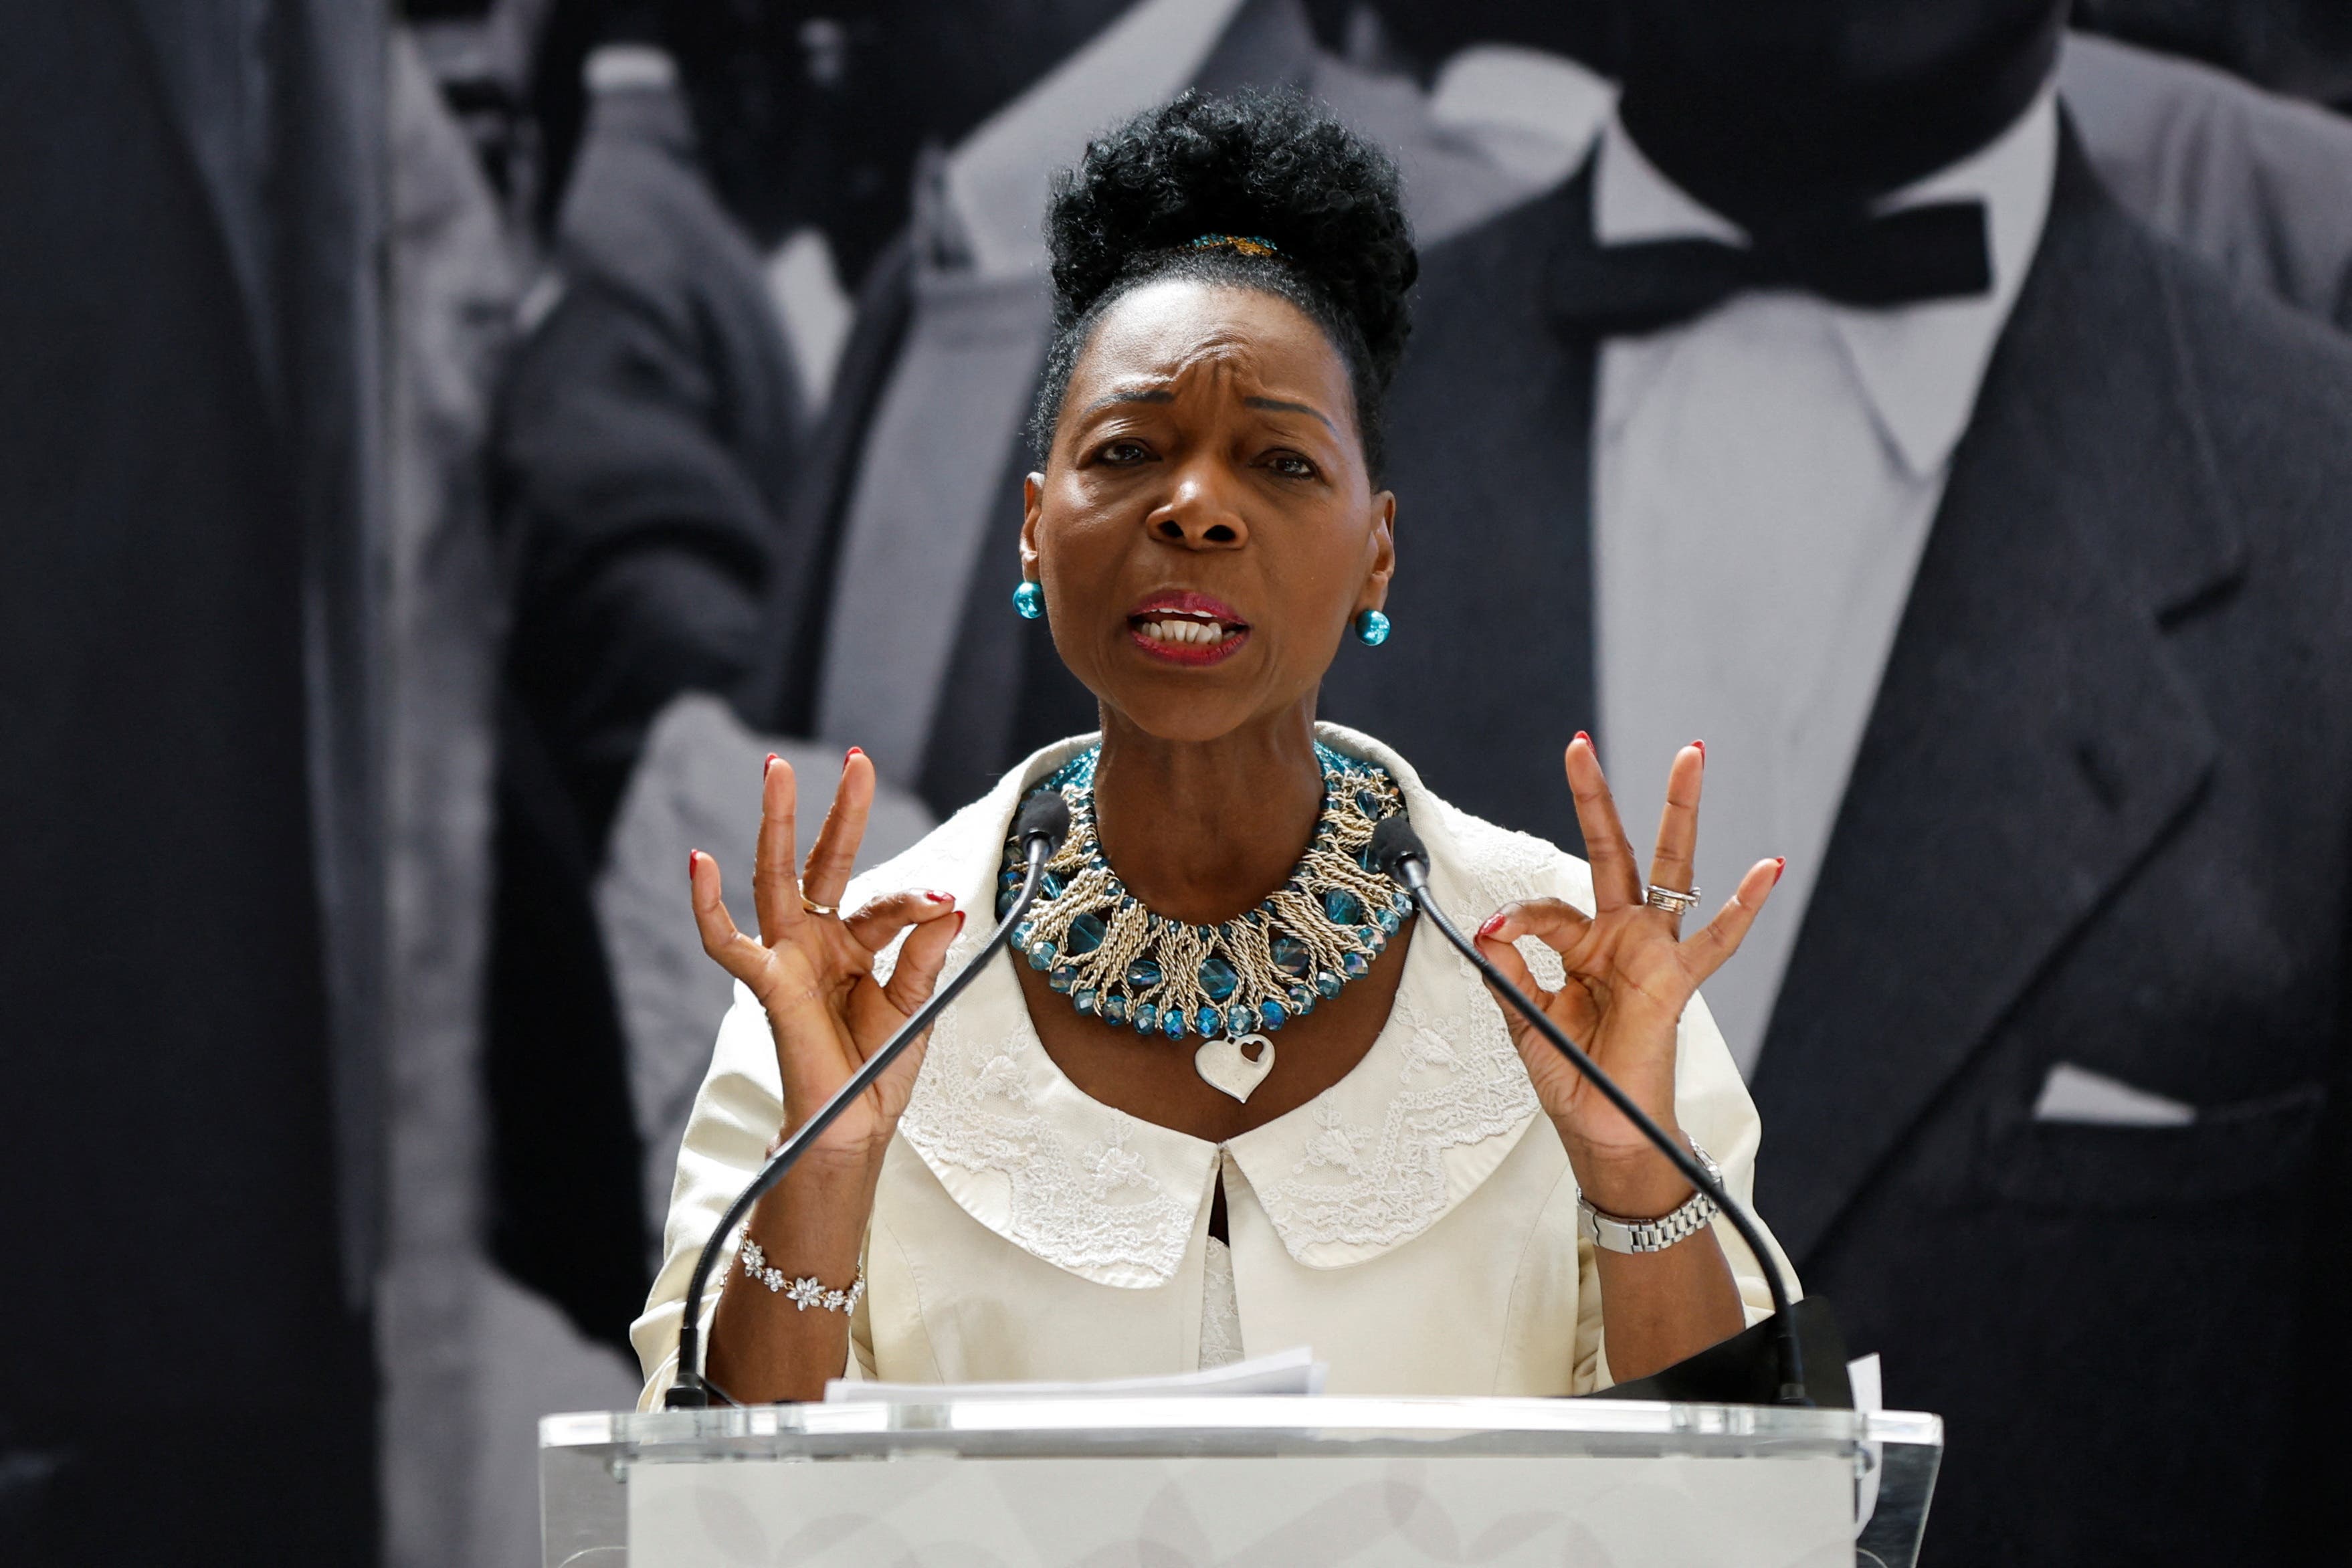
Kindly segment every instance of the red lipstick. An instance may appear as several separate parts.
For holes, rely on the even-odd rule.
[[[1139,649],[1160,661],[1195,668],[1216,664],[1236,653],[1249,637],[1249,625],[1229,604],[1196,591],[1171,589],[1150,594],[1128,613],[1130,638]]]

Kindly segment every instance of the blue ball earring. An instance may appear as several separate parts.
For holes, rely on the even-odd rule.
[[[1034,620],[1042,618],[1045,614],[1045,596],[1040,583],[1024,580],[1016,588],[1011,597],[1017,613],[1023,619]]]
[[[1368,647],[1378,647],[1386,641],[1391,629],[1391,619],[1379,609],[1365,609],[1354,620],[1354,633],[1360,642]]]

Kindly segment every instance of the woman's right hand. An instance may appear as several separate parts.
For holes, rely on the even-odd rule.
[[[782,1080],[785,1131],[802,1125],[929,997],[963,920],[948,893],[915,889],[881,896],[844,918],[823,910],[838,904],[847,885],[875,793],[872,760],[854,748],[845,759],[841,784],[803,868],[794,875],[796,784],[791,765],[772,754],[766,762],[753,884],[759,936],[740,932],[725,907],[718,862],[698,850],[689,855],[693,907],[705,952],[760,1000],[771,1025]],[[803,1157],[803,1169],[871,1177],[909,1099],[925,1045],[919,1041],[829,1126]],[[887,984],[874,980],[876,955],[912,927]]]

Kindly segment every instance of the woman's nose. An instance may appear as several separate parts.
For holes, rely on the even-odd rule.
[[[1192,468],[1176,475],[1176,486],[1170,498],[1150,513],[1146,524],[1153,534],[1167,542],[1192,549],[1236,548],[1246,542],[1249,529],[1233,494],[1230,479],[1220,474]]]

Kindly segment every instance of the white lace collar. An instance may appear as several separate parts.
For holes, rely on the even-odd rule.
[[[1009,954],[984,972],[940,1018],[899,1131],[964,1210],[998,1235],[1049,1263],[1108,1286],[1150,1289],[1171,1281],[1189,1247],[1219,1163],[1220,1145],[1136,1119],[1086,1095],[1061,1072],[1037,1039]],[[1225,1144],[1294,1259],[1309,1268],[1343,1268],[1419,1236],[1475,1189],[1507,1154],[1539,1108],[1497,1008],[1467,963],[1434,937],[1412,942],[1390,1020],[1359,1066],[1317,1099]],[[1550,845],[1468,817],[1431,795],[1402,759],[1370,739],[1336,725],[1318,726],[1324,742],[1391,770],[1431,856],[1433,890],[1457,919],[1479,920],[1503,900],[1556,890],[1590,899],[1580,864]],[[1012,813],[1030,786],[1096,739],[1087,735],[1045,749],[900,858],[860,878],[850,902],[886,889],[928,885],[954,892],[966,909],[987,911]],[[991,928],[973,920],[948,963],[964,963]]]

